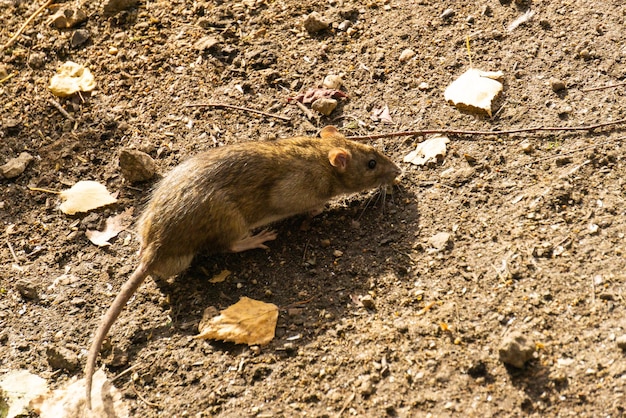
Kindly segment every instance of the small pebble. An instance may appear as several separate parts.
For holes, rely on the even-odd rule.
[[[47,360],[50,367],[56,370],[62,369],[70,372],[78,370],[80,363],[77,355],[73,352],[63,347],[47,347],[46,352]]]
[[[473,24],[475,20],[474,16],[470,15],[468,15],[466,19],[466,22],[469,24]]]
[[[520,144],[520,148],[522,151],[523,152],[527,154],[532,154],[530,153],[534,152],[534,147],[530,141],[526,140],[525,140]]]
[[[105,5],[103,9],[105,16],[111,16],[116,14],[121,11],[129,9],[135,6],[139,1],[137,0],[108,0]]]
[[[8,179],[11,179],[17,177],[23,173],[26,169],[28,165],[35,158],[27,152],[22,152],[18,157],[10,159],[6,164],[0,166],[0,175]]]
[[[66,7],[60,9],[53,15],[49,18],[49,22],[57,29],[65,29],[72,28],[88,20],[88,15],[81,9],[74,9],[70,7]]]
[[[337,28],[340,31],[344,32],[348,30],[352,25],[352,22],[349,20],[345,20],[339,24]]]
[[[82,45],[87,42],[90,38],[90,34],[88,30],[84,29],[78,29],[73,33],[71,38],[70,41],[70,45],[75,48]]]
[[[370,295],[365,295],[360,300],[363,306],[367,309],[375,309],[376,307],[373,297]]]
[[[342,251],[338,250],[334,250],[333,252],[333,256],[337,258],[342,257],[344,253]]]
[[[38,300],[38,291],[36,286],[32,283],[28,281],[23,279],[18,279],[15,285],[16,289],[24,299],[33,300]]]
[[[405,62],[409,60],[415,56],[416,55],[415,51],[409,48],[405,49],[401,52],[399,59],[400,62]]]
[[[342,86],[343,82],[342,78],[338,75],[330,74],[324,78],[323,83],[323,87],[325,88],[337,90]]]
[[[320,245],[324,248],[330,247],[331,243],[330,239],[323,239],[320,241]]]
[[[454,16],[456,11],[450,8],[445,10],[444,11],[440,17],[443,19],[448,19]]]
[[[616,338],[617,347],[624,351],[626,351],[626,334]]]
[[[125,179],[132,183],[137,182],[145,181],[153,177],[156,171],[156,165],[153,159],[149,155],[137,150],[131,149],[124,149],[120,152],[119,163],[120,169]]]
[[[536,349],[534,342],[527,339],[525,336],[518,332],[513,332],[505,336],[498,349],[500,361],[508,365],[518,368],[523,368],[525,363],[529,360],[533,358],[533,355]]]
[[[436,234],[430,238],[428,242],[430,246],[440,251],[448,247],[451,243],[451,234],[446,232],[441,232]]]
[[[422,82],[418,85],[418,89],[424,91],[430,89],[430,87],[428,83],[426,82]]]
[[[45,65],[46,59],[46,54],[42,52],[33,52],[30,56],[28,62],[29,66],[36,69],[41,68]]]
[[[361,384],[359,388],[359,393],[363,396],[367,396],[371,395],[374,391],[374,385],[371,378],[367,377],[369,378],[364,379]]]
[[[307,32],[312,35],[327,29],[329,27],[329,23],[317,12],[313,12],[307,16],[302,24]]]
[[[553,91],[557,93],[566,89],[566,86],[564,82],[558,79],[553,78],[553,79],[550,80],[550,84]]]
[[[338,103],[337,100],[328,98],[321,98],[316,100],[311,104],[311,108],[316,111],[326,116],[329,116],[337,106]]]

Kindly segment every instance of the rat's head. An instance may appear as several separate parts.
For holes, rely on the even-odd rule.
[[[335,143],[328,153],[329,162],[334,169],[341,183],[342,193],[348,193],[362,191],[393,183],[394,179],[401,174],[401,169],[386,156],[371,146],[348,140],[338,132],[334,126],[326,126],[319,134],[324,139],[336,139]]]

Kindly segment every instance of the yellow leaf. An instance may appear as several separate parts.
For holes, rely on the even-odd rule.
[[[239,344],[258,345],[268,344],[274,337],[278,314],[278,308],[276,305],[262,302],[245,297],[242,297],[239,302],[222,311],[220,315],[209,320],[201,322],[199,329],[200,334],[194,337],[200,339],[211,339],[229,341]]]
[[[117,199],[112,196],[107,190],[105,186],[93,181],[79,181],[70,188],[61,192],[60,196],[64,201],[60,206],[60,210],[66,214],[72,215],[78,212],[86,212],[90,210],[117,202]]]
[[[227,277],[231,274],[231,271],[227,270],[223,270],[208,281],[211,283],[220,283],[225,281]]]
[[[492,102],[501,92],[503,87],[500,81],[503,77],[502,71],[494,72],[487,72],[472,68],[470,68],[449,85],[444,92],[444,96],[446,100],[461,110],[476,113],[485,113],[490,116],[492,115]]]
[[[78,91],[90,92],[97,86],[93,75],[88,68],[68,60],[58,69],[56,74],[51,78],[48,88],[55,96],[64,97],[70,96]]]

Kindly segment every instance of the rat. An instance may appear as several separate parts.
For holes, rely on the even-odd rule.
[[[97,357],[105,337],[127,303],[147,277],[168,278],[184,271],[189,267],[195,255],[201,251],[216,253],[225,252],[238,252],[257,248],[268,249],[264,242],[276,239],[275,231],[263,230],[252,236],[251,231],[290,216],[303,213],[318,213],[331,198],[392,184],[401,171],[388,157],[370,146],[346,139],[333,125],[321,129],[320,138],[298,137],[273,141],[241,143],[214,148],[190,158],[175,168],[159,182],[137,223],[138,234],[140,242],[139,265],[123,286],[102,319],[89,350],[85,371],[87,405],[91,410],[91,388]]]

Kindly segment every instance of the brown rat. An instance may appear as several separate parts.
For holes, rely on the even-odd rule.
[[[106,335],[126,304],[148,275],[167,278],[183,272],[198,252],[236,252],[257,248],[267,248],[263,243],[276,238],[275,232],[263,231],[255,235],[249,234],[254,229],[293,215],[319,210],[330,199],[337,196],[372,189],[385,184],[391,184],[401,170],[387,157],[370,146],[348,140],[332,126],[326,126],[320,133],[321,138],[298,137],[270,142],[244,143],[216,148],[192,157],[171,171],[157,186],[150,201],[138,221],[138,233],[141,245],[139,266],[123,286],[101,321],[89,351],[85,371],[87,402],[90,409],[92,380],[98,354]]]

